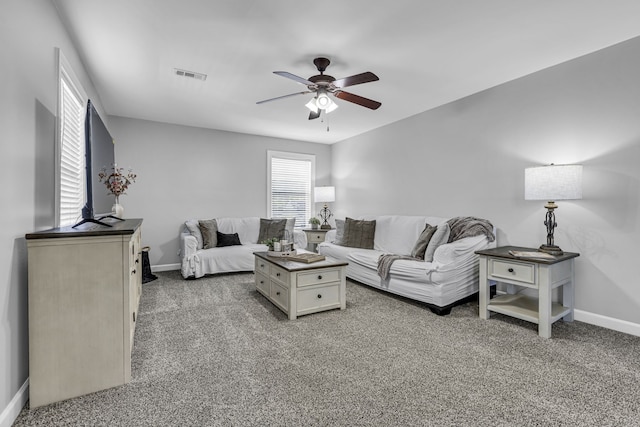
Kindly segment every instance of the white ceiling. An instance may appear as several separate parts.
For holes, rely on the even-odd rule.
[[[337,142],[531,73],[640,35],[640,0],[325,0],[319,1],[267,0],[53,0],[77,45],[107,114],[178,124],[322,143]],[[305,78],[318,73],[311,60],[324,55],[332,61],[326,73],[340,78],[370,70],[379,76],[379,81],[351,87],[346,90],[383,103],[376,112],[338,99],[339,108],[327,116],[329,122],[309,121],[304,105],[312,95],[297,96],[256,106],[256,101],[305,90],[304,86],[271,72],[287,71]],[[174,76],[174,67],[207,74],[206,82]]]

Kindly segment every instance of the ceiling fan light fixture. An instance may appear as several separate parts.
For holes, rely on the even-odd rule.
[[[318,113],[318,107],[316,104],[316,98],[314,97],[305,105],[308,109],[314,113]]]
[[[317,107],[324,110],[328,108],[332,103],[331,99],[329,97],[326,93],[322,92],[320,92],[317,97],[316,102]]]
[[[330,105],[325,108],[325,112],[328,113],[332,112],[333,111],[338,108],[338,104],[337,104],[330,99],[329,98]]]

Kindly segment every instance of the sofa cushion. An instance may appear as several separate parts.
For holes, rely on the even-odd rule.
[[[344,237],[344,228],[345,220],[340,219],[336,219],[335,221],[336,225],[336,229],[335,238],[333,241],[334,244],[341,245]]]
[[[437,227],[426,248],[424,258],[424,262],[433,262],[433,256],[437,248],[442,245],[447,243],[449,238],[450,232],[450,228],[449,224],[445,222],[437,226]]]
[[[242,244],[239,238],[238,233],[234,233],[230,234],[221,233],[216,231],[217,239],[217,247],[221,247],[238,245]]]
[[[342,242],[343,246],[367,249],[374,249],[374,242],[376,226],[376,220],[369,221],[363,220],[356,220],[348,217],[345,219],[344,232],[344,236]]]
[[[203,239],[201,231],[200,232],[199,221],[197,220],[188,220],[185,222],[185,226],[191,235],[195,237],[197,242],[197,249],[203,249]]]
[[[260,226],[260,217],[241,217],[237,218],[233,217],[224,217],[220,218],[216,218],[219,232],[228,234],[237,233],[242,244],[253,244],[258,243],[258,238]]]
[[[269,239],[276,238],[280,240],[284,239],[287,219],[270,219],[260,218],[260,226],[258,238],[258,243],[261,243]]]
[[[217,246],[217,234],[218,229],[216,219],[210,220],[202,220],[198,221],[199,227],[203,241],[203,249],[207,249],[212,248]]]
[[[384,216],[370,217],[366,216],[361,219],[376,219],[376,228],[374,246],[375,249],[391,254],[402,255],[410,255],[417,239],[420,235],[424,228],[426,223],[433,224],[437,224],[441,221],[430,221],[427,217],[421,216],[382,215]]]
[[[411,257],[420,259],[424,259],[427,246],[431,239],[437,228],[437,227],[427,224],[417,240],[411,253]]]

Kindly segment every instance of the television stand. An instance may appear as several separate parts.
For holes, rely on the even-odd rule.
[[[92,223],[108,227],[112,227],[112,225],[101,221],[102,220],[106,218],[111,218],[116,219],[120,221],[125,221],[124,219],[111,215],[107,215],[97,219],[93,218],[84,218],[78,223],[71,227],[74,228],[74,229],[79,226],[85,223]]]

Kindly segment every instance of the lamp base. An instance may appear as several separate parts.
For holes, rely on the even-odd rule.
[[[553,245],[546,245],[544,244],[539,247],[539,251],[552,255],[556,256],[563,255],[564,252],[557,246]]]
[[[330,229],[332,228],[330,224],[325,224],[321,225],[320,229]]]

